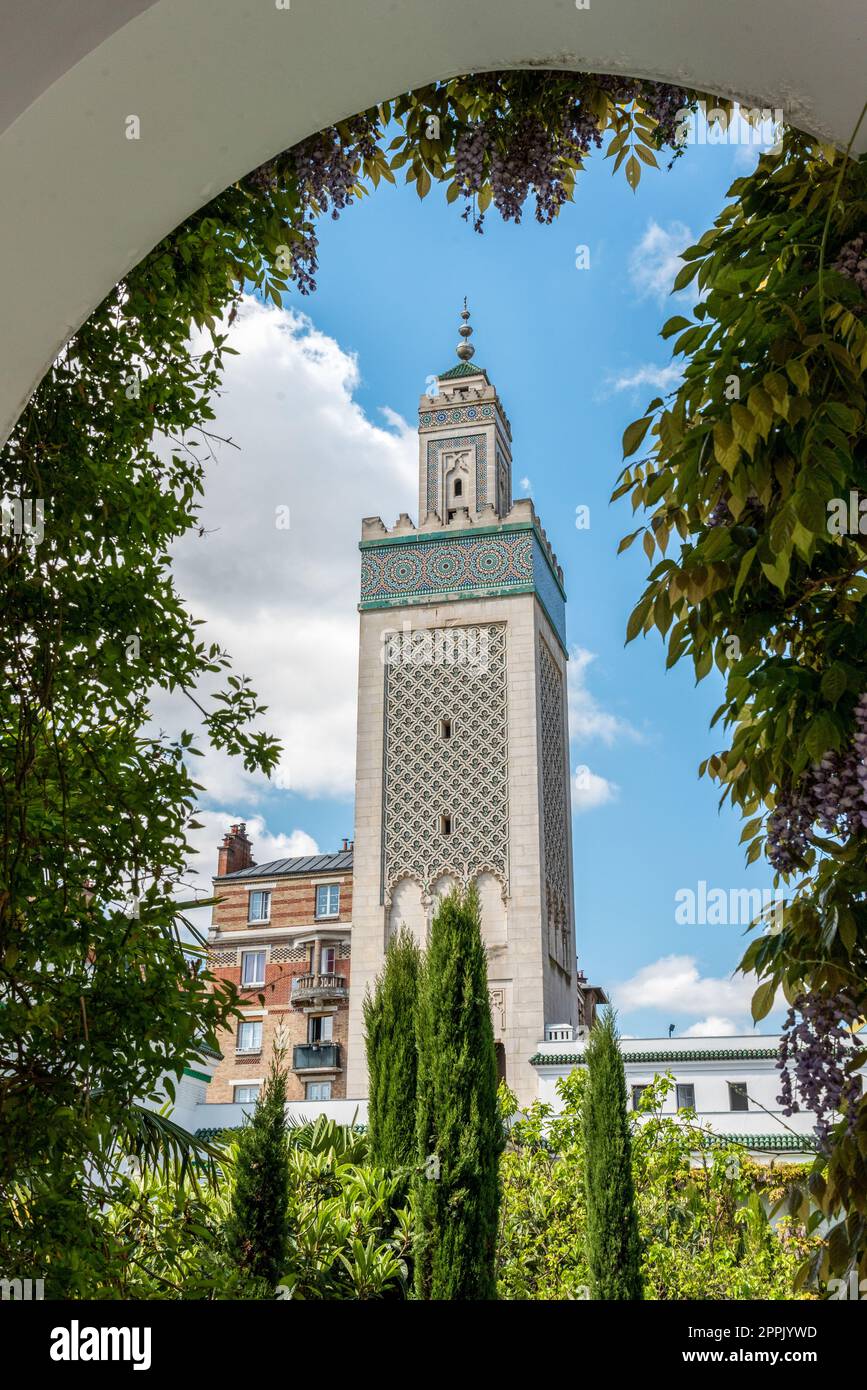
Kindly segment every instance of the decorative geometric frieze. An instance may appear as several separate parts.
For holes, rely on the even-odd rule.
[[[385,544],[362,551],[361,602],[392,600],[470,590],[483,590],[513,585],[532,586],[534,573],[531,530],[474,537],[465,532],[452,536],[437,534],[434,538],[396,546]]]
[[[382,608],[435,600],[444,601],[472,596],[506,596],[512,593],[535,592],[565,651],[565,597],[562,585],[553,571],[549,554],[532,525],[506,523],[493,528],[477,527],[362,541],[360,608]]]
[[[483,405],[444,409],[419,414],[421,427],[434,428],[449,423],[472,423],[481,420],[491,420],[494,415],[494,407],[488,403]]]
[[[427,897],[439,878],[448,875],[465,885],[482,873],[492,873],[507,894],[509,869],[508,734],[505,627],[504,623],[412,632],[401,644],[401,659],[385,664],[385,744],[383,830],[383,894],[387,903],[401,878],[413,879]],[[455,649],[471,659],[437,660],[437,653]],[[444,639],[457,631],[462,639],[456,644]]]

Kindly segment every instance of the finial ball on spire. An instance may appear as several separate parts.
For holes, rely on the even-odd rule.
[[[459,359],[466,362],[474,356],[475,350],[474,345],[468,341],[473,333],[473,329],[469,325],[470,314],[467,308],[467,298],[464,297],[464,308],[460,316],[464,322],[459,328],[459,333],[463,341],[456,346],[456,353]]]

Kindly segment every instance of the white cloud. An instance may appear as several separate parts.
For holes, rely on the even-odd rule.
[[[663,367],[653,364],[645,364],[625,371],[619,375],[612,376],[609,389],[613,392],[636,390],[641,387],[648,387],[664,392],[678,385],[683,375],[681,366],[676,362]]]
[[[712,1015],[693,1024],[681,1032],[680,1036],[689,1037],[731,1036],[736,1034],[740,1031],[733,1019],[724,1016]]]
[[[247,674],[268,710],[260,724],[280,739],[284,752],[271,785],[311,796],[351,797],[354,785],[360,523],[363,517],[380,511],[389,525],[401,509],[413,510],[417,473],[416,432],[387,405],[380,410],[383,423],[373,423],[352,397],[361,379],[357,360],[302,315],[247,299],[228,340],[240,355],[228,358],[212,431],[240,445],[240,451],[217,444],[217,459],[207,464],[201,521],[206,534],[185,537],[175,550],[175,580],[193,615],[206,620],[201,639],[218,642],[230,652],[235,672]],[[207,751],[194,768],[209,804],[255,807],[269,794],[266,778],[246,773],[238,760]],[[192,722],[192,713],[163,697],[154,709],[155,722],[170,730]],[[291,528],[278,527],[279,508],[289,507]]]
[[[683,222],[673,221],[665,229],[652,218],[640,240],[629,255],[628,273],[639,300],[653,298],[660,304],[664,303],[672,288],[673,282],[683,263],[680,258],[680,253],[693,243],[692,231]],[[695,288],[691,285],[680,293],[695,295]]]
[[[689,1025],[687,1036],[708,1036],[718,1025],[721,1031],[735,1033],[752,1031],[750,1004],[758,982],[754,976],[738,974],[730,977],[701,976],[695,956],[671,954],[639,969],[632,977],[616,986],[612,991],[618,1008],[625,1013],[639,1009],[656,1009],[670,1013],[699,1015],[702,1020]]]
[[[520,485],[522,493],[522,496],[532,496],[532,483],[528,476],[520,479]]]
[[[188,838],[193,848],[184,882],[179,891],[179,897],[183,900],[207,898],[212,894],[212,879],[217,869],[218,848],[228,827],[246,818],[223,810],[198,810],[195,817],[201,828],[188,830]],[[277,859],[316,854],[320,852],[316,840],[303,829],[294,829],[289,834],[269,832],[263,816],[255,815],[246,817],[247,835],[253,842],[253,853],[257,864],[265,864]],[[211,920],[211,907],[191,909],[185,914],[202,934],[206,934]]]
[[[576,768],[572,778],[572,808],[577,813],[581,813],[616,800],[619,793],[619,787],[615,783],[592,771],[589,767],[583,765]]]
[[[595,739],[609,746],[625,738],[640,741],[642,736],[628,721],[604,709],[587,687],[587,673],[595,658],[595,654],[576,645],[571,648],[568,669],[569,726],[571,741],[580,742]]]

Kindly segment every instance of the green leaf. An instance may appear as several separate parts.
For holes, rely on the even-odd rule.
[[[646,597],[639,602],[630,617],[627,625],[626,638],[627,643],[633,640],[642,629],[645,621],[652,601],[650,597]]]
[[[776,992],[776,981],[772,979],[761,984],[752,997],[751,1010],[753,1021],[758,1022],[767,1016],[774,1004]]]
[[[676,292],[686,287],[696,275],[699,269],[701,262],[693,262],[683,266],[676,276],[674,282],[672,292]]]
[[[674,315],[665,322],[660,335],[663,339],[667,339],[677,333],[692,326],[690,320],[681,315]]]
[[[737,600],[748,575],[757,552],[757,547],[754,546],[744,554],[741,560],[736,581],[733,592],[733,600]]]
[[[644,528],[640,527],[628,535],[622,538],[619,544],[617,552],[619,554],[623,552],[631,546],[635,539],[641,532]]]
[[[799,392],[806,395],[809,389],[810,381],[809,373],[803,363],[795,359],[790,359],[785,365],[786,371],[790,379],[797,388]]]
[[[840,697],[846,689],[848,683],[846,669],[841,663],[836,662],[826,670],[821,680],[820,687],[822,695],[832,704],[836,704]]]
[[[634,454],[640,446],[653,420],[653,416],[646,416],[631,423],[624,432],[622,440],[622,449],[624,458]]]
[[[840,742],[840,733],[834,720],[830,714],[823,712],[813,718],[807,729],[804,741],[807,749],[813,761],[818,761],[830,749],[836,749]]]

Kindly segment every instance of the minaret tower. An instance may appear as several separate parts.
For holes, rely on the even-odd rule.
[[[529,499],[512,502],[511,427],[485,369],[475,365],[469,311],[464,303],[455,365],[437,377],[437,392],[419,401],[419,524],[403,513],[390,531],[377,516],[363,521],[353,906],[353,985],[351,994],[348,1095],[367,1095],[362,1013],[365,990],[382,967],[388,936],[404,922],[424,946],[438,897],[456,885],[476,883],[480,896],[493,1021],[502,1073],[523,1104],[536,1097],[535,1076],[529,1060],[549,1026],[575,1026],[577,1005],[566,680],[565,595],[561,570]]]

